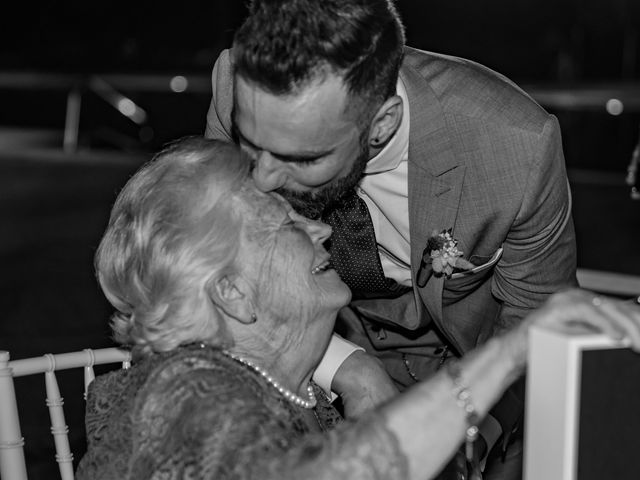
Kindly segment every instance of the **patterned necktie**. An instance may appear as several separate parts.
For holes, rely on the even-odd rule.
[[[323,221],[333,227],[333,234],[325,245],[331,255],[331,262],[343,281],[349,286],[352,291],[354,299],[363,298],[394,298],[411,289],[400,285],[392,279],[386,278],[380,262],[373,224],[366,203],[354,192],[340,207],[333,210],[323,216]]]

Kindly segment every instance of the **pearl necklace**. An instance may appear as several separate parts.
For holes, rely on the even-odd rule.
[[[288,389],[284,387],[278,382],[265,370],[250,361],[243,358],[226,350],[222,350],[222,353],[236,361],[250,368],[259,374],[272,386],[291,403],[306,409],[310,409],[316,406],[317,402],[312,386],[308,384],[307,389],[308,401],[302,398]]]

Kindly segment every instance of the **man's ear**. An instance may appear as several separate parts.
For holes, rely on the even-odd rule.
[[[228,316],[242,323],[247,324],[255,322],[255,314],[252,301],[252,291],[248,283],[241,277],[237,275],[226,275],[219,278],[208,280],[206,288],[209,296],[212,302],[216,305]]]
[[[388,142],[398,129],[401,124],[403,112],[403,104],[400,96],[394,95],[385,101],[378,110],[373,119],[371,124],[369,138],[369,145],[371,149],[380,149]]]

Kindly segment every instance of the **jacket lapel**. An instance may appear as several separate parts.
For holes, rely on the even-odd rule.
[[[414,290],[421,299],[430,316],[446,334],[447,330],[442,324],[442,294],[444,278],[432,276],[423,288],[418,287],[416,280],[427,239],[436,231],[452,228],[455,236],[455,226],[465,170],[464,165],[460,165],[455,155],[443,112],[437,97],[423,76],[415,69],[405,63],[405,67],[401,69],[400,75],[407,91],[410,104],[410,134],[408,171],[409,175],[408,188],[412,276],[414,280]],[[429,322],[423,311],[421,324]]]

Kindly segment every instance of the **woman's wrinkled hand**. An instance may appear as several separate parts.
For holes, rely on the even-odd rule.
[[[635,302],[603,296],[584,289],[572,289],[554,294],[540,307],[530,313],[520,325],[503,336],[501,342],[507,350],[507,355],[514,363],[516,367],[522,368],[526,365],[529,337],[529,330],[532,326],[539,327],[565,333],[583,333],[587,332],[604,334],[631,347],[635,352],[640,352],[640,306]]]
[[[634,351],[640,352],[640,306],[632,302],[599,295],[589,291],[580,289],[574,289],[555,294],[539,309],[531,314],[530,318],[531,324],[562,332],[582,331],[586,330],[605,334],[617,341],[622,341],[629,345]]]

